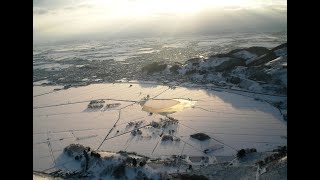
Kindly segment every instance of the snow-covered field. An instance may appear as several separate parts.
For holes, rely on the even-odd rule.
[[[101,39],[97,41],[80,41],[60,42],[44,44],[34,44],[33,51],[33,82],[46,83],[51,85],[56,84],[62,85],[67,84],[83,84],[101,82],[113,82],[119,79],[126,78],[129,80],[150,80],[141,74],[141,68],[148,64],[155,62],[161,62],[170,65],[174,63],[184,63],[190,59],[195,58],[206,58],[211,56],[228,52],[235,49],[244,48],[255,46],[262,46],[268,48],[272,48],[284,43],[287,41],[287,32],[279,32],[277,33],[225,33],[207,36],[169,37],[138,38],[110,39]],[[238,53],[237,57],[246,58],[246,63],[255,59],[256,55],[252,54],[247,51],[243,51]],[[218,65],[218,62],[213,62],[209,64],[202,64],[205,66],[213,66]],[[285,51],[277,51],[278,56],[282,55]],[[45,78],[49,82],[43,81]],[[200,79],[201,75],[196,78]]]
[[[88,86],[66,89],[50,86],[33,86],[33,170],[42,171],[60,165],[61,156],[64,148],[72,143],[88,146],[97,151],[122,151],[133,152],[150,157],[159,157],[175,155],[186,155],[192,157],[207,156],[218,161],[225,156],[234,156],[241,148],[256,148],[258,152],[268,151],[287,144],[287,126],[278,109],[265,102],[249,97],[224,91],[218,91],[196,87],[178,87],[174,88],[150,83],[117,83],[113,84],[93,84]],[[178,120],[178,124],[171,124],[164,128],[156,128],[150,125],[151,122],[160,122],[160,118],[165,119],[164,115],[144,111],[140,100],[147,100],[145,104],[152,107],[155,103],[147,99],[152,99],[163,99],[168,102],[158,107],[177,106],[177,102],[169,100],[178,99],[192,102],[191,106],[184,108],[180,108],[178,112],[170,112],[168,116]],[[189,136],[200,132],[208,135],[212,138],[202,142]],[[103,108],[87,108],[90,101],[104,99]],[[161,141],[164,134],[173,136],[173,141]],[[220,147],[205,155],[204,150],[213,147]],[[134,129],[140,129],[140,133],[134,135],[131,131],[138,132]]]

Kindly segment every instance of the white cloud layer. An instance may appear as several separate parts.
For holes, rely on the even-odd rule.
[[[33,0],[33,22],[34,41],[38,42],[54,39],[77,39],[104,38],[122,36],[132,36],[194,34],[204,34],[228,31],[238,32],[253,31],[269,31],[286,30],[287,24],[287,6],[286,1],[282,0],[177,0],[53,0]]]

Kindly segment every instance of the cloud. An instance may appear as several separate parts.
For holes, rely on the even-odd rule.
[[[70,6],[66,6],[62,9],[67,10],[77,10],[87,8],[89,9],[94,7],[93,6],[89,4],[85,3],[86,4],[78,4]]]
[[[268,5],[270,6],[265,6],[265,9],[268,9],[273,11],[273,12],[285,14],[287,13],[287,5]]]
[[[33,14],[36,15],[40,15],[45,14],[49,12],[50,11],[45,8],[38,7],[34,7],[33,10]]]
[[[207,34],[228,31],[236,32],[282,30],[286,29],[287,20],[286,16],[287,6],[282,0],[280,4],[271,3],[267,4],[261,0],[257,0],[255,4],[248,5],[238,4],[233,4],[223,7],[219,6],[200,6],[197,1],[194,1],[198,8],[193,7],[191,2],[184,7],[186,11],[181,11],[179,0],[172,0],[176,6],[168,8],[163,1],[156,1],[160,4],[153,4],[145,0],[134,1],[126,0],[109,1],[97,0],[88,1],[84,0],[70,1],[72,0],[42,0],[34,2],[33,15],[34,21],[34,33],[35,39],[41,39],[92,38],[124,36],[128,36],[132,35],[137,36],[155,35],[162,34],[176,35],[183,34]],[[199,0],[199,4],[207,1]],[[173,3],[168,1],[169,5]],[[197,9],[197,11],[192,10]]]
[[[60,8],[64,6],[74,4],[74,1],[72,0],[33,0],[33,6],[35,7],[39,7],[51,9],[55,9]],[[83,0],[77,0],[77,2],[81,2]]]

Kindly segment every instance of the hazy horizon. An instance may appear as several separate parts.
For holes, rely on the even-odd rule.
[[[283,0],[227,0],[223,1],[215,0],[189,0],[185,1],[173,0],[164,0],[160,1],[152,0],[80,0],[76,1],[70,0],[58,0],[54,1],[44,0],[33,0],[33,37],[34,43],[39,43],[51,41],[70,40],[92,40],[108,38],[144,37],[163,36],[200,35],[208,35],[217,33],[232,32],[269,32],[286,31],[287,27],[287,2]]]

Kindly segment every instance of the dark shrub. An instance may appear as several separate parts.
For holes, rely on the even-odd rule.
[[[100,158],[102,156],[100,154],[94,151],[91,151],[91,156],[96,158]]]
[[[239,158],[243,158],[244,157],[246,153],[244,149],[242,149],[238,151],[237,154],[238,159]]]
[[[165,135],[162,137],[162,141],[173,141],[173,137],[170,135]]]
[[[170,69],[171,72],[175,74],[178,74],[178,70],[182,68],[178,65],[173,65]]]
[[[122,179],[124,177],[125,173],[125,165],[123,164],[121,164],[116,167],[115,168],[115,169],[112,174],[115,178],[120,179]]]
[[[147,162],[143,160],[143,162],[142,160],[139,164],[139,166],[143,167],[146,163]]]
[[[132,165],[135,166],[137,165],[137,161],[134,157],[132,160]]]
[[[147,65],[142,68],[142,71],[149,73],[147,74],[151,74],[153,73],[163,71],[167,66],[167,64],[159,64],[158,62],[154,62],[152,63]]]
[[[197,133],[189,136],[191,136],[191,137],[199,140],[202,141],[209,139],[210,139],[210,136],[207,135],[203,133]]]
[[[250,152],[256,152],[258,151],[254,148],[252,148],[251,147]]]

